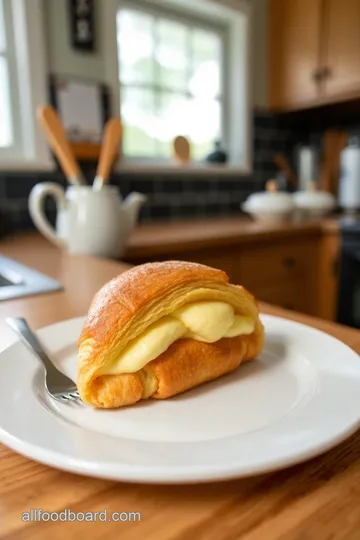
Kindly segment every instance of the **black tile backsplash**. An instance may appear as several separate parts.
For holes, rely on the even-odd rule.
[[[157,190],[159,182],[159,178],[146,178],[142,179],[134,176],[127,177],[127,181],[129,192],[135,191],[146,194],[146,195],[150,195],[154,194]],[[114,177],[112,183],[117,184],[121,190],[123,181],[120,175],[119,177]]]
[[[34,175],[29,175],[24,176],[16,175],[7,175],[4,182],[5,188],[5,197],[10,200],[15,200],[23,198],[25,194],[35,186],[38,182],[38,175]]]
[[[187,190],[191,186],[192,191],[195,191],[193,184],[194,184],[194,181],[189,179],[188,185],[184,186],[184,182],[180,179],[176,178],[169,178],[164,180],[160,179],[157,185],[158,189],[163,193],[182,193],[185,187]]]
[[[118,186],[124,198],[134,190],[145,194],[149,197],[140,212],[140,221],[162,220],[234,215],[241,213],[240,205],[252,192],[262,190],[267,180],[277,173],[277,169],[273,162],[275,152],[282,152],[289,156],[299,136],[297,132],[287,126],[283,126],[277,117],[264,111],[255,111],[253,119],[253,175],[244,178],[238,175],[216,176],[184,175],[158,174],[154,175],[114,174],[110,183]],[[66,181],[60,170],[49,173],[16,173],[0,172],[0,222],[4,221],[13,229],[34,228],[29,214],[27,204],[30,191],[37,183],[46,181],[57,182],[65,187]],[[92,163],[82,167],[85,175],[90,182],[94,177],[96,168]],[[46,204],[46,212],[53,224],[56,213],[53,201],[49,200]]]

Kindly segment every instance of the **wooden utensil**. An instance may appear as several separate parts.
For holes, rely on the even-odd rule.
[[[265,189],[268,192],[277,192],[278,190],[278,186],[276,180],[273,180],[271,179],[266,182]]]
[[[53,107],[46,105],[47,106],[42,106],[37,109],[37,118],[43,130],[47,137],[49,143],[60,163],[69,183],[76,185],[85,185],[86,182],[71,149],[64,129],[57,113]]]
[[[100,190],[108,180],[110,175],[110,172],[120,144],[122,136],[122,126],[119,118],[115,117],[111,117],[107,122],[105,126],[103,141],[95,179],[93,185],[93,190]]]
[[[286,177],[288,182],[295,188],[296,188],[297,184],[297,178],[295,174],[291,168],[289,163],[286,157],[281,153],[274,155],[273,162],[274,160],[274,162],[284,174]]]
[[[190,144],[187,138],[183,136],[178,136],[173,140],[174,157],[176,161],[182,165],[185,165],[189,163],[191,159],[191,155]]]
[[[330,129],[324,132],[323,149],[320,177],[320,184],[321,190],[328,192],[336,196],[338,188],[338,183],[340,171],[340,153],[345,146],[347,141],[347,133],[342,130]]]
[[[325,131],[323,138],[323,147],[321,165],[319,183],[321,190],[325,191],[330,192],[331,186],[330,170],[331,158],[331,154],[333,150],[334,130],[330,129]]]
[[[348,139],[348,134],[344,130],[339,130],[338,132],[335,149],[333,156],[331,171],[332,171],[332,189],[331,193],[336,197],[338,193],[339,180],[340,174],[340,163],[341,153],[347,143]]]

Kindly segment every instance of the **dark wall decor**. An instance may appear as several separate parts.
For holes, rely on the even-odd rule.
[[[69,4],[69,13],[70,23],[71,41],[73,48],[84,51],[93,51],[95,47],[94,22],[94,4],[93,0],[68,0]]]
[[[57,111],[69,141],[70,146],[76,159],[84,161],[97,161],[99,158],[104,126],[111,114],[110,92],[108,86],[102,83],[87,78],[62,75],[49,74],[49,95],[50,103]],[[71,98],[68,92],[65,119],[62,104],[61,93],[69,87],[76,89],[74,98],[74,91]],[[86,106],[86,116],[85,116],[83,107],[80,118],[77,114],[78,109],[79,93],[81,97],[83,105]],[[99,121],[94,123],[91,113],[97,109]],[[87,91],[89,87],[91,100],[89,101]],[[73,111],[69,110],[69,103]]]

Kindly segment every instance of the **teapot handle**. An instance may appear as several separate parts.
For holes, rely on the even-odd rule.
[[[42,234],[50,241],[58,247],[65,248],[66,246],[65,240],[61,238],[46,217],[44,210],[44,201],[46,196],[50,196],[54,198],[56,203],[57,213],[66,211],[66,204],[65,193],[63,189],[60,185],[50,182],[38,183],[31,191],[28,206],[30,215],[35,225]]]

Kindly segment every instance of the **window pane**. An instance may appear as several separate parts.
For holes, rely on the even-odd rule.
[[[171,93],[162,93],[160,96],[160,107],[158,111],[157,127],[154,134],[158,141],[158,154],[169,158],[173,152],[171,146],[174,138],[178,135],[184,135],[188,137],[191,143],[192,158],[196,160],[202,160],[213,149],[214,141],[221,135],[221,122],[220,103],[216,100],[192,99]]]
[[[3,6],[3,2],[4,1],[0,0],[0,53],[4,51],[5,49],[5,34],[4,17]]]
[[[132,156],[149,156],[154,157],[156,153],[154,134],[154,130],[156,122],[155,114],[154,95],[153,91],[128,87],[122,88],[121,103],[121,111],[122,121],[124,125],[124,133],[123,150],[125,155]]]
[[[191,122],[189,126],[189,134],[192,144],[192,155],[194,159],[203,160],[209,152],[214,146],[214,141],[221,136],[221,105],[218,100],[206,99],[191,99],[189,105],[189,118],[191,118]]]
[[[120,10],[117,16],[117,36],[120,79],[122,83],[149,83],[154,81],[154,69],[153,52],[154,48],[153,31],[154,18],[150,15],[130,10]]]
[[[9,83],[7,65],[6,60],[2,57],[0,57],[0,126],[0,147],[5,147],[11,145],[13,140],[11,118],[10,98],[9,91]]]
[[[194,29],[192,35],[192,52],[193,58],[192,71],[192,75],[189,82],[189,90],[194,96],[201,97],[216,97],[221,93],[220,80],[221,46],[221,39],[217,34],[199,29]]]
[[[189,126],[188,109],[188,99],[184,96],[165,92],[159,94],[157,97],[158,106],[157,111],[157,125],[154,134],[157,140],[157,147],[158,155],[168,158],[172,157],[172,143],[175,137],[179,135],[187,135]]]
[[[157,23],[157,43],[155,55],[159,77],[157,82],[162,86],[172,89],[186,89],[187,76],[188,72],[188,56],[187,45],[189,37],[189,29],[184,25],[164,19],[159,19]]]

